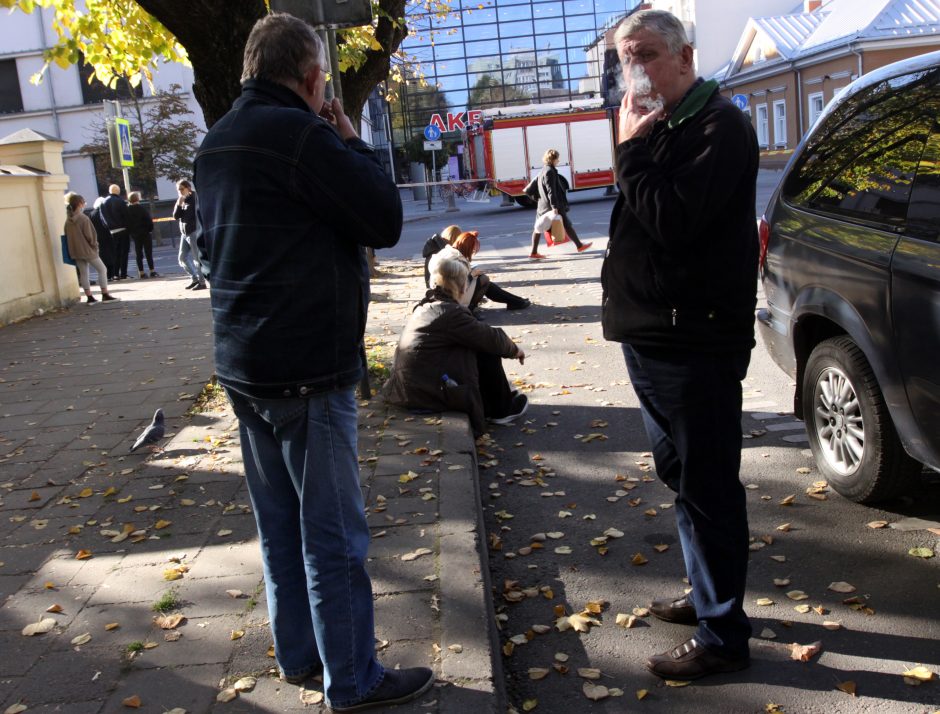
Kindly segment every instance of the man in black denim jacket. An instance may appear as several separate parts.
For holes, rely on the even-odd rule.
[[[402,208],[395,183],[384,174],[370,147],[360,140],[338,101],[324,103],[326,75],[323,45],[309,25],[289,15],[273,13],[256,22],[245,48],[242,97],[209,131],[196,157],[194,178],[201,191],[197,211],[210,272],[217,377],[229,394],[239,421],[246,477],[259,532],[276,659],[287,682],[300,683],[323,669],[325,699],[334,711],[349,711],[395,703],[419,696],[434,683],[428,668],[385,670],[375,658],[372,592],[365,566],[369,537],[358,480],[356,386],[364,366],[360,357],[369,295],[365,247],[381,248],[396,245],[402,226]]]
[[[757,138],[747,118],[718,91],[717,83],[696,78],[693,54],[681,22],[665,11],[642,11],[627,17],[614,34],[628,87],[620,112],[616,154],[619,195],[611,216],[610,240],[602,271],[604,336],[620,343],[651,445],[658,477],[676,493],[675,512],[691,592],[652,602],[651,612],[662,619],[697,626],[693,636],[678,647],[649,659],[647,668],[665,679],[687,680],[748,667],[751,626],[744,610],[749,538],[745,492],[740,480],[742,387],[754,341],[753,329],[757,279],[757,236],[754,204],[758,159]]]

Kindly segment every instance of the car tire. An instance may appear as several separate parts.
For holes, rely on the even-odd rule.
[[[811,448],[820,472],[836,492],[856,503],[869,503],[886,500],[904,493],[914,485],[921,468],[920,464],[907,455],[899,439],[871,366],[862,352],[850,337],[842,336],[825,340],[814,348],[807,362],[802,386],[803,415]]]

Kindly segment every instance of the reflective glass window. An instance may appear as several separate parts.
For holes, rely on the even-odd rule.
[[[476,57],[498,56],[500,52],[499,42],[496,40],[485,40],[487,41],[469,42],[466,43],[466,53],[467,58]]]
[[[593,15],[570,16],[570,15],[565,18],[565,26],[568,32],[591,31],[594,29],[594,24],[595,20]]]
[[[562,3],[558,2],[548,2],[546,3],[534,3],[533,8],[533,17],[539,19],[553,17],[561,18],[564,15]]]
[[[522,36],[531,36],[533,33],[533,23],[530,21],[519,21],[517,22],[505,22],[500,24],[499,29],[499,36],[502,38]]]
[[[463,43],[442,43],[434,45],[434,55],[437,60],[438,61],[464,57],[464,48]]]
[[[520,20],[528,20],[532,16],[530,4],[505,6],[501,3],[497,10],[497,14],[500,22],[508,22]]]
[[[550,50],[554,52],[556,57],[563,57],[566,44],[566,36],[563,34],[548,34],[536,36],[536,46],[541,50]]]
[[[904,221],[913,180],[927,139],[940,107],[937,94],[938,70],[911,74],[878,83],[844,102],[831,113],[811,138],[787,178],[783,191],[786,200],[804,207],[880,223],[898,225]]]
[[[465,11],[463,19],[464,25],[476,25],[486,23],[495,23],[497,18],[495,9],[490,8],[486,8],[482,10],[477,9]]]

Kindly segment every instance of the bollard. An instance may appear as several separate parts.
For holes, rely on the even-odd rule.
[[[446,208],[445,212],[459,212],[460,210],[455,203],[454,191],[451,187],[451,189],[446,191],[447,195],[446,202],[447,200]]]

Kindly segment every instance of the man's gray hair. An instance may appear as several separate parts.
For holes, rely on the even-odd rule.
[[[617,46],[624,39],[632,36],[644,29],[661,36],[672,54],[678,54],[686,44],[690,44],[684,27],[681,21],[669,12],[660,10],[645,10],[633,14],[625,18],[615,32],[614,41]]]
[[[313,28],[301,19],[286,13],[271,13],[258,20],[253,27],[246,43],[241,80],[260,79],[284,85],[294,85],[303,82],[305,75],[315,66],[323,67],[325,60],[323,44]]]

